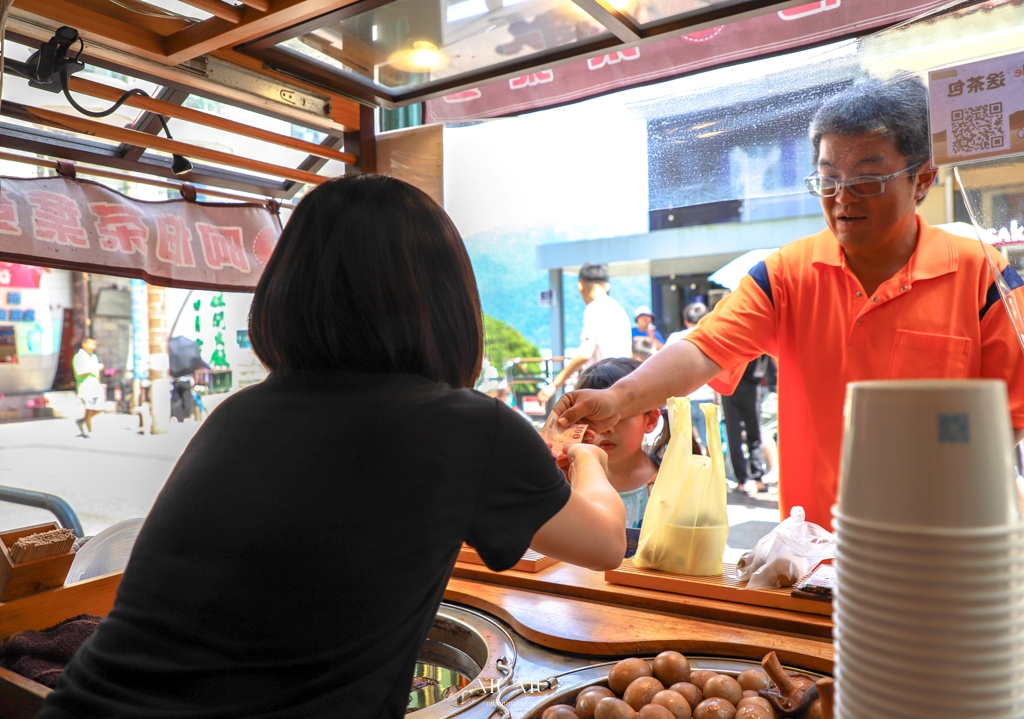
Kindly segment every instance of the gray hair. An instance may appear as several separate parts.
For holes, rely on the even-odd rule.
[[[859,82],[826,100],[815,114],[810,125],[810,137],[814,150],[814,163],[818,162],[821,137],[825,134],[852,135],[857,134],[878,134],[894,141],[896,149],[908,160],[908,166],[926,164],[930,158],[930,148],[928,122],[928,92],[923,83],[915,76],[905,75],[890,81],[868,80]]]

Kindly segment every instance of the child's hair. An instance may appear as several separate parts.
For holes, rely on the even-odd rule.
[[[640,367],[640,361],[630,358],[613,358],[600,361],[582,372],[575,387],[577,390],[590,389],[600,390],[608,388]],[[671,436],[666,409],[662,407],[662,431],[657,439],[647,452],[659,467]],[[697,432],[694,428],[693,435],[693,453],[699,455],[703,453]]]

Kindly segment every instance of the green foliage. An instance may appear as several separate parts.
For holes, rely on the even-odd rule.
[[[485,335],[484,354],[495,368],[503,373],[506,361],[519,357],[540,357],[540,351],[538,347],[527,340],[512,326],[491,316],[483,314]]]

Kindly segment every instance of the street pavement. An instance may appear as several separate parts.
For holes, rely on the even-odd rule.
[[[52,419],[0,424],[0,485],[37,490],[57,495],[67,501],[77,514],[87,535],[92,535],[122,520],[146,516],[177,460],[201,424],[193,421],[181,423],[172,420],[168,434],[146,435],[136,434],[137,420],[133,415],[103,414],[94,418],[94,431],[89,439],[80,437],[72,419]],[[733,561],[779,521],[775,496],[759,495],[757,499],[730,492],[728,511],[731,529],[725,561]],[[53,521],[54,516],[45,510],[0,502],[0,530]]]
[[[103,414],[94,418],[94,430],[90,438],[80,437],[72,419],[50,419],[0,424],[0,485],[43,491],[59,496],[69,503],[78,516],[86,535],[92,535],[122,520],[146,515],[176,462],[200,424],[191,420],[182,423],[172,420],[168,433],[160,435],[140,435],[135,432],[138,422],[134,415]],[[53,521],[53,515],[45,510],[0,501],[0,530]]]

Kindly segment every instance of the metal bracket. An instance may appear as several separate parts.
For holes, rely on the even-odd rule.
[[[318,95],[303,89],[277,81],[272,81],[265,76],[215,58],[207,56],[204,60],[206,78],[220,85],[244,92],[325,117],[330,117],[330,100],[324,96]]]

